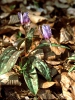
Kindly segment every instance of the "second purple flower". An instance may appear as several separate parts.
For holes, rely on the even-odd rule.
[[[49,25],[42,25],[42,33],[44,38],[46,39],[50,39],[50,38],[52,34],[52,33],[51,29]]]

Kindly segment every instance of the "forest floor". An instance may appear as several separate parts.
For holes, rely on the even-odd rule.
[[[75,1],[73,0],[1,0],[0,3],[0,55],[0,100],[75,100],[75,50]],[[22,73],[21,66],[22,62],[25,67],[27,63],[28,64],[27,68],[28,68],[32,68],[33,66],[33,59],[35,60],[35,57],[38,59],[37,62],[34,63],[38,70],[34,70],[35,72],[33,73],[32,73],[36,79],[36,83],[38,78],[38,84],[38,85],[32,80],[33,78],[31,75],[29,78],[29,80],[27,75],[29,71],[32,71],[29,69],[25,74],[23,68],[23,75]],[[48,40],[43,38],[42,32],[42,28],[41,30],[42,25],[49,25],[51,29],[51,36]],[[24,16],[18,16],[18,12],[22,13],[28,12],[28,14],[30,21],[29,25],[27,29],[23,26],[21,22],[24,18],[20,19]],[[6,53],[4,56],[3,52],[7,47],[9,51],[5,51]],[[14,56],[11,49],[15,50]],[[38,75],[38,77],[37,77],[35,73],[37,71]],[[25,37],[27,32],[29,32],[26,38]],[[24,43],[24,39],[29,39],[27,40]],[[48,73],[48,68],[50,71],[49,75]],[[23,60],[24,56],[26,60],[24,61]],[[49,43],[53,44],[51,45],[47,44]],[[12,63],[15,66],[11,66]],[[7,52],[9,52],[7,57]],[[18,52],[19,53],[18,57],[17,56]],[[17,57],[18,58],[13,59],[15,57]],[[32,82],[30,83],[25,83],[27,82]],[[28,88],[29,85],[31,89]],[[31,61],[29,62],[25,62],[26,61]],[[32,89],[33,86],[34,92]],[[37,87],[38,87],[38,91],[37,92]],[[25,52],[25,48],[26,46],[26,50]],[[35,56],[34,58],[31,57]],[[39,71],[41,71],[41,74],[40,73]],[[23,79],[27,78],[26,80]],[[46,80],[49,79],[50,81]],[[12,46],[12,48],[9,47]],[[1,75],[2,72],[3,75]],[[41,75],[43,73],[43,76]]]

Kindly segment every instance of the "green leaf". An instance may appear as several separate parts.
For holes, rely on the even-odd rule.
[[[1,62],[4,60],[7,55],[7,53],[8,55],[10,51],[11,52],[16,51],[16,48],[11,46],[11,47],[6,48],[2,54],[0,56],[0,62]],[[1,64],[2,63],[0,63],[0,64]]]
[[[35,48],[37,49],[45,46],[49,46],[50,44],[46,42],[45,42],[41,44],[38,44],[40,45]]]
[[[75,71],[75,65],[69,69],[69,72],[73,71],[74,69]]]
[[[34,66],[38,69],[41,74],[42,76],[43,74],[43,76],[46,80],[51,81],[50,69],[49,68],[46,63],[41,60],[36,58],[33,63]]]
[[[37,94],[38,88],[38,78],[37,73],[35,68],[32,64],[32,63],[34,59],[35,58],[30,57],[26,62],[23,67],[23,73],[24,79],[28,87],[33,94]]]
[[[62,45],[53,43],[45,42],[41,44],[39,44],[39,47],[38,45],[36,49],[39,48],[46,46],[52,46],[65,48],[70,49],[69,47]]]
[[[69,47],[63,45],[52,43],[51,42],[51,46],[53,46],[65,48],[70,49]]]
[[[26,39],[25,43],[26,41],[26,51],[27,53],[30,48],[32,44],[32,40],[27,38]]]
[[[22,51],[18,51],[13,47],[9,47],[6,49],[5,50],[0,57],[0,62],[1,60],[0,65],[0,75],[1,75],[7,72],[13,67],[17,60],[20,54],[23,50]]]
[[[35,0],[33,0],[34,5],[38,8],[39,8],[39,5],[37,1]]]
[[[67,58],[70,60],[75,60],[75,56],[73,56],[71,57]]]
[[[10,8],[12,10],[17,6],[15,5],[11,5]]]
[[[26,37],[25,41],[26,39],[25,43],[26,41],[26,53],[30,48],[31,47],[33,38],[34,28],[31,28],[27,34]]]
[[[31,39],[33,38],[34,28],[31,28],[28,33],[27,32],[26,38]]]
[[[17,38],[21,38],[22,34],[19,30],[19,33],[17,34]]]

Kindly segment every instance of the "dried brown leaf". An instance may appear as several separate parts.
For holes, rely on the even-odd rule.
[[[75,16],[75,9],[71,7],[70,6],[67,10],[67,14]]]
[[[3,26],[5,27],[1,27],[0,32],[0,34],[5,34],[3,33],[11,32],[13,30],[20,30],[20,27],[12,26]]]
[[[60,31],[60,43],[65,43],[65,44],[69,42],[70,40],[71,42],[71,36],[68,31],[64,28],[63,27]]]
[[[49,81],[46,82],[42,80],[40,80],[39,87],[44,89],[47,88],[48,88],[54,85],[56,82],[47,82]]]
[[[10,29],[15,30],[19,29],[19,27],[13,26],[6,26],[2,28],[5,29]]]
[[[12,43],[10,43],[10,38],[8,36],[4,35],[3,36],[3,41],[2,42],[4,46],[8,46]]]
[[[61,75],[61,82],[62,90],[63,94],[66,99],[67,100],[75,100],[75,81],[73,80],[69,77],[67,72],[63,72]]]
[[[19,81],[17,74],[13,72],[7,72],[7,73],[0,76],[0,84],[3,85],[21,85],[21,83]]]
[[[68,74],[75,82],[75,71],[71,71],[73,72],[69,72]]]
[[[67,3],[71,4],[73,1],[74,0],[58,0],[62,3]]]
[[[2,19],[8,17],[10,13],[3,13],[1,14],[0,15],[1,20]]]
[[[16,32],[12,35],[11,34],[10,40],[10,44],[11,42],[14,46],[14,43],[17,39],[17,33]]]
[[[46,60],[47,63],[53,65],[57,65],[62,63],[62,61],[54,61]]]
[[[34,23],[38,23],[44,20],[47,20],[47,18],[40,16],[33,15],[29,14],[29,16],[30,20]]]
[[[19,15],[12,15],[11,14],[10,19],[8,23],[9,24],[15,24],[20,22],[18,16]]]
[[[50,89],[42,89],[40,90],[39,90],[37,95],[39,96],[41,100],[54,100],[52,99],[56,100],[56,97],[51,93]]]
[[[48,60],[53,60],[57,57],[56,56],[54,52],[49,52],[45,53],[45,59]]]
[[[60,55],[65,52],[65,48],[59,47],[61,46],[55,47],[57,46],[52,46],[50,47],[53,52],[57,55]],[[58,44],[57,40],[53,37],[50,38],[51,43],[53,43]]]
[[[55,0],[55,6],[59,8],[68,8],[70,6],[68,4],[64,4],[57,1],[59,0]]]
[[[34,11],[28,11],[29,14],[39,16],[41,15],[41,12],[36,11],[32,12]]]
[[[4,4],[8,3],[9,4],[15,1],[15,0],[1,0],[1,3]],[[18,2],[24,1],[22,0],[16,0]]]
[[[5,5],[3,6],[1,6],[1,10],[7,13],[9,12],[9,14],[12,10],[8,7],[10,6]]]
[[[53,66],[56,70],[57,69],[60,74],[61,74],[63,67],[62,65],[58,65],[56,66],[57,65]]]
[[[26,34],[24,29],[21,25],[20,28],[19,28],[21,33],[25,35]]]

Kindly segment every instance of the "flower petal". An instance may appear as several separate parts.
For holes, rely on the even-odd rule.
[[[46,26],[46,27],[48,34],[49,39],[50,38],[52,34],[52,33],[51,29],[49,25]]]
[[[23,14],[23,23],[29,23],[30,21],[29,17],[27,12]]]
[[[21,24],[23,24],[23,18],[22,13],[18,12],[18,16],[20,20]]]
[[[43,35],[45,39],[48,39],[48,36],[47,31],[45,26],[43,24],[42,29]]]

